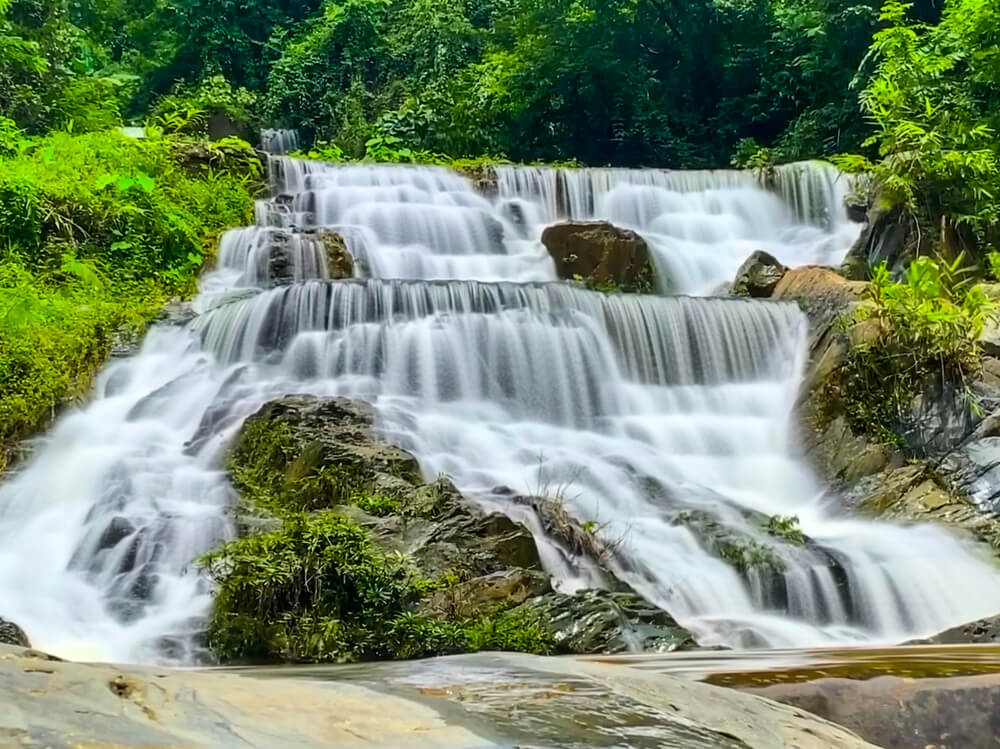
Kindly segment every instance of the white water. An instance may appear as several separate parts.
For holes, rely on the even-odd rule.
[[[233,498],[221,466],[223,450],[242,420],[270,398],[294,392],[362,397],[375,404],[383,434],[417,454],[428,477],[447,472],[470,497],[530,520],[509,494],[558,493],[579,519],[601,524],[617,574],[692,629],[704,644],[795,646],[851,641],[895,641],[1000,611],[1000,579],[993,565],[940,528],[897,526],[841,517],[824,505],[822,489],[796,453],[791,411],[801,377],[806,331],[803,316],[791,305],[738,300],[600,295],[553,282],[554,268],[537,239],[544,225],[564,215],[602,217],[637,228],[653,245],[673,288],[697,293],[720,285],[752,249],[766,248],[787,262],[838,262],[858,229],[840,216],[840,187],[829,171],[813,164],[780,171],[774,193],[741,174],[503,169],[495,201],[476,195],[463,178],[442,170],[382,167],[334,168],[275,158],[281,197],[259,207],[260,226],[227,233],[220,248],[218,269],[205,277],[196,306],[203,315],[187,328],[155,327],[137,355],[106,367],[91,405],[62,419],[42,443],[35,458],[0,489],[0,615],[24,626],[36,646],[67,656],[123,661],[191,661],[198,656],[192,636],[210,605],[210,592],[189,562],[232,531],[225,510]],[[687,512],[704,513],[738,536],[774,545],[753,515],[798,515],[814,546],[777,545],[786,572],[745,578],[707,551],[683,523]],[[296,229],[319,223],[341,230],[359,261],[359,280],[330,283],[317,241]],[[595,570],[543,542],[545,560],[565,588],[601,583]],[[270,289],[269,255],[276,241],[293,264],[292,285]]]

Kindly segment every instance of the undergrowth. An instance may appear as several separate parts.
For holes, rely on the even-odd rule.
[[[64,399],[87,388],[94,370],[104,361],[118,334],[139,331],[171,296],[189,293],[221,230],[249,221],[261,168],[248,144],[237,141],[215,144],[165,137],[137,141],[115,132],[74,135],[62,132],[37,140],[13,131],[5,133],[6,149],[0,149],[0,470],[8,447],[44,423]]]
[[[874,332],[852,349],[837,388],[836,397],[855,429],[876,435],[889,444],[902,445],[898,427],[906,418],[915,395],[933,386],[953,387],[964,393],[967,407],[974,411],[979,407],[968,387],[969,377],[980,367],[981,355],[979,340],[985,325],[996,313],[996,304],[986,297],[981,287],[972,283],[961,256],[951,263],[920,256],[911,263],[902,281],[893,281],[885,264],[875,268],[866,292],[870,305],[859,308],[853,322],[874,326]]]

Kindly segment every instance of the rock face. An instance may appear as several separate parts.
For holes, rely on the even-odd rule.
[[[633,231],[619,228],[607,222],[569,222],[550,226],[543,231],[542,242],[554,260],[559,278],[566,280],[581,280],[589,286],[603,290],[614,289],[625,291],[643,292],[652,290],[655,280],[655,273],[652,267],[648,247],[644,239]]]
[[[380,664],[330,671],[330,680],[292,680],[303,674],[292,669],[285,678],[254,678],[244,675],[87,665],[51,661],[34,652],[0,646],[0,745],[32,749],[74,749],[78,747],[221,749],[292,749],[404,747],[415,749],[466,749],[470,747],[543,745],[556,749],[629,743],[644,747],[667,746],[702,749],[874,749],[855,734],[803,711],[740,692],[627,668],[524,656],[474,656],[418,663]]]
[[[775,257],[764,251],[754,251],[737,272],[732,289],[733,295],[760,298],[770,297],[779,283],[787,272],[787,268],[780,263]]]
[[[783,684],[750,691],[754,693],[824,717],[887,749],[984,749],[996,744],[997,705],[1000,701],[1000,674],[944,678],[904,678],[884,676],[864,681],[841,679],[825,679],[801,684]]]
[[[313,274],[319,276],[320,260],[325,264],[329,278],[335,280],[353,278],[355,261],[347,249],[346,241],[338,234],[323,230],[315,230],[307,232],[290,232],[277,230],[270,233],[268,268],[271,285],[287,285],[302,279],[296,277],[295,266],[297,252],[309,257],[317,267]]]
[[[678,625],[669,614],[649,604],[634,594],[603,591],[586,591],[576,595],[554,593],[528,601],[523,608],[538,615],[542,624],[553,634],[556,653],[621,653],[638,650],[644,652],[667,652],[695,648],[696,644],[689,633]]]
[[[801,268],[788,271],[775,288],[773,298],[797,301],[810,321],[810,358],[798,404],[804,454],[843,497],[845,502],[873,516],[903,520],[942,522],[963,530],[1000,549],[1000,521],[993,516],[1000,502],[1000,361],[987,358],[979,375],[971,382],[960,386],[931,378],[913,397],[893,426],[893,441],[871,431],[868,424],[852,421],[844,402],[851,394],[842,374],[854,347],[874,341],[880,333],[877,320],[855,321],[855,311],[864,304],[864,283],[850,281],[826,268]],[[972,392],[979,406],[971,407],[968,394]]]
[[[15,624],[0,617],[0,644],[20,646],[23,647],[30,647],[30,643],[27,636],[21,628]]]
[[[208,639],[221,658],[265,658],[312,660],[406,658],[490,649],[591,654],[646,647],[660,651],[694,646],[693,639],[666,614],[634,595],[589,591],[573,596],[554,593],[530,531],[504,514],[486,514],[464,498],[445,476],[426,484],[414,456],[376,438],[372,411],[366,404],[341,398],[287,397],[267,404],[246,421],[232,448],[228,467],[243,500],[237,504],[237,526],[248,543],[231,552],[229,563],[210,569],[221,587]],[[267,601],[287,601],[279,611],[244,595],[238,581],[228,582],[235,559],[257,571],[260,549],[268,549],[266,557],[285,559],[289,569],[323,569],[306,577],[331,576],[321,587],[344,592],[299,605],[298,588],[271,594]],[[598,553],[582,541],[594,537],[546,504],[536,523],[557,522],[564,531],[553,540],[571,554]],[[326,616],[337,620],[345,635],[318,650],[300,646],[301,623]],[[296,546],[297,539],[318,531],[331,540],[332,567],[318,564],[307,546]],[[386,590],[376,603],[360,603],[352,591],[372,585]],[[396,576],[371,582],[371,569],[400,570]],[[528,501],[515,505],[521,513],[534,506]]]

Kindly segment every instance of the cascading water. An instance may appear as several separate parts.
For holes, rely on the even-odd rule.
[[[767,248],[787,263],[839,262],[858,229],[840,215],[842,184],[821,164],[780,168],[768,186],[748,174],[503,168],[494,198],[481,197],[462,176],[439,168],[335,167],[273,157],[278,197],[259,205],[257,226],[228,232],[195,305],[201,316],[184,328],[161,325],[150,332],[139,354],[104,369],[91,405],[60,420],[29,463],[0,489],[0,615],[22,624],[37,646],[62,654],[116,660],[190,662],[212,593],[190,562],[232,532],[225,512],[233,496],[221,467],[223,452],[242,420],[270,398],[290,393],[355,396],[374,403],[383,435],[418,455],[426,475],[449,474],[470,498],[531,522],[530,511],[511,495],[557,494],[576,518],[598,525],[614,573],[690,628],[704,644],[792,646],[849,641],[894,641],[1000,611],[1000,576],[976,551],[937,527],[899,527],[839,515],[796,452],[792,412],[801,376],[807,332],[804,317],[793,305],[730,299],[604,295],[555,282],[554,266],[538,240],[543,226],[561,218],[606,218],[645,235],[672,290],[707,292],[729,278],[749,251]],[[602,584],[600,573],[541,537],[545,561],[565,588]],[[340,232],[356,260],[356,280],[330,282],[318,231]],[[771,548],[769,562],[741,572],[719,557],[713,536],[751,550]],[[765,533],[762,517],[797,515],[809,544],[785,543]],[[276,252],[285,275],[273,275]]]

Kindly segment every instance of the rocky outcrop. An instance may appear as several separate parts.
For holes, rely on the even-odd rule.
[[[325,265],[329,278],[335,280],[353,278],[355,262],[348,249],[345,240],[339,234],[320,229],[303,232],[295,232],[275,230],[268,233],[268,271],[270,283],[277,286],[290,284],[301,280],[296,273],[296,263],[307,263],[316,267],[308,273],[319,278],[321,268]]]
[[[556,653],[622,653],[631,651],[652,652],[669,652],[694,648],[696,644],[690,634],[679,625],[670,615],[631,593],[600,591],[586,591],[576,595],[553,593],[526,602],[522,609],[536,615],[542,626],[550,632],[554,640]]]
[[[4,709],[0,711],[0,744],[34,749],[183,747],[187,749],[292,749],[406,747],[413,749],[453,749],[484,746],[604,746],[610,737],[635,736],[641,746],[675,746],[690,749],[874,749],[847,730],[797,709],[747,694],[655,673],[571,660],[508,655],[469,656],[440,662],[377,664],[338,670],[328,682],[306,681],[290,670],[287,678],[253,678],[254,671],[230,674],[79,664],[47,660],[38,653],[0,646],[0,685]]]
[[[754,251],[743,264],[737,273],[732,288],[731,293],[738,296],[746,296],[756,298],[763,298],[770,297],[779,283],[787,272],[787,268],[780,263],[775,257],[764,251]]]
[[[1000,675],[995,674],[938,678],[920,678],[923,674],[919,671],[907,677],[881,676],[864,681],[848,679],[823,679],[802,683],[780,684],[750,691],[754,693],[821,716],[855,732],[867,740],[889,749],[985,749],[996,743],[997,706],[1000,702]]]
[[[242,539],[227,546],[208,566],[221,588],[209,635],[210,644],[222,659],[257,657],[306,660],[408,658],[490,649],[538,652],[600,653],[645,646],[661,650],[693,646],[690,636],[665,613],[634,596],[589,591],[573,596],[554,593],[530,530],[505,515],[485,513],[463,497],[447,477],[426,483],[412,454],[377,439],[368,405],[341,398],[286,397],[267,404],[246,421],[232,448],[228,465],[241,499],[235,510]],[[590,548],[575,547],[594,535],[538,500],[537,525],[558,523],[564,532],[554,539],[570,554],[588,555]],[[284,575],[259,602],[237,576],[264,574],[279,559]],[[302,630],[325,617],[338,622],[329,642],[316,649],[316,635]],[[314,557],[310,537],[330,538],[329,556]],[[318,578],[326,596],[303,598],[302,588],[312,590]],[[373,603],[356,592],[370,588],[383,591]],[[535,504],[523,501],[516,506],[521,513]]]
[[[25,632],[17,625],[0,617],[0,644],[26,647],[30,647],[30,642]]]
[[[958,626],[944,631],[925,639],[917,641],[911,644],[930,644],[939,645],[962,644],[995,644],[1000,643],[1000,615]]]
[[[885,262],[893,272],[900,272],[913,255],[913,250],[909,246],[915,236],[913,222],[900,210],[887,210],[871,209],[866,217],[866,224],[859,237],[846,256],[842,269],[849,278],[863,280],[866,276],[868,269]]]
[[[542,242],[554,260],[559,278],[566,280],[578,280],[591,287],[601,290],[619,290],[629,292],[648,292],[654,287],[655,272],[652,266],[648,247],[644,239],[633,231],[619,228],[609,223],[599,222],[568,222],[547,227],[542,236]]]

